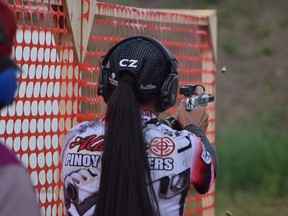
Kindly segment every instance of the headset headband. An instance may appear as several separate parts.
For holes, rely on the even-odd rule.
[[[137,35],[135,36],[131,36],[124,39],[114,45],[103,58],[103,60],[101,64],[105,67],[109,60],[109,58],[110,56],[117,47],[121,44],[129,40],[136,39],[142,39],[151,42],[159,48],[162,52],[166,58],[170,63],[172,68],[171,72],[175,74],[178,74],[178,69],[177,71],[178,65],[178,63],[176,59],[172,53],[157,40],[153,38],[147,36],[141,35]]]

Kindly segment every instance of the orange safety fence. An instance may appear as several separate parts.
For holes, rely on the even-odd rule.
[[[126,36],[138,34],[151,36],[157,39],[167,47],[177,58],[179,65],[179,85],[200,83],[205,86],[207,93],[215,94],[216,54],[212,39],[211,26],[209,16],[198,12],[193,15],[186,12],[145,9],[103,3],[90,0],[74,1],[70,0],[9,0],[8,3],[16,14],[18,28],[13,50],[13,57],[22,70],[19,76],[19,86],[15,102],[8,108],[1,110],[0,133],[1,140],[15,153],[28,170],[40,204],[42,215],[64,215],[64,207],[62,203],[61,164],[60,151],[63,138],[67,131],[75,124],[84,120],[93,120],[101,118],[105,111],[105,105],[102,98],[97,95],[98,75],[98,57],[105,54],[111,46]],[[214,199],[215,187],[205,195],[196,194],[191,188],[186,204],[184,215],[214,215]],[[209,126],[207,134],[210,141],[215,145],[215,101],[207,106],[210,115]],[[170,108],[165,115],[173,112],[174,108]],[[182,99],[184,95],[178,95],[178,101]],[[79,17],[74,15],[78,13]]]

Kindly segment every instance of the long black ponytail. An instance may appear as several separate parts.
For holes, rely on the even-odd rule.
[[[157,215],[151,202],[147,189],[147,179],[150,180],[150,172],[145,147],[140,112],[139,104],[133,90],[133,76],[128,73],[125,73],[118,86],[112,93],[107,105],[106,120],[105,145],[102,160],[101,182],[100,183],[99,194],[94,215],[99,216],[152,216]]]

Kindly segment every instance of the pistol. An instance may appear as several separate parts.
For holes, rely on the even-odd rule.
[[[189,111],[190,111],[197,107],[205,107],[207,106],[209,102],[213,102],[214,100],[214,96],[211,94],[206,94],[205,92],[205,88],[203,85],[199,84],[186,84],[180,87],[180,94],[183,94],[186,98],[186,102],[185,100],[186,106],[186,110]]]

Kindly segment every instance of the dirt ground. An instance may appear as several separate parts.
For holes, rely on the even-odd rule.
[[[218,24],[218,66],[226,65],[227,69],[227,74],[217,73],[217,108],[218,124],[225,128],[235,124],[240,121],[249,121],[253,120],[257,121],[270,107],[279,107],[281,112],[288,104],[287,88],[288,80],[288,63],[287,59],[288,55],[288,51],[286,45],[288,37],[288,18],[287,14],[288,2],[282,1],[273,2],[271,1],[254,1],[255,7],[249,3],[251,15],[244,12],[249,8],[244,8],[242,13],[239,11],[235,11],[232,16],[234,21],[232,26],[228,27]],[[236,53],[228,54],[223,45],[226,40],[231,38],[235,41]],[[224,13],[222,8],[219,8],[219,16]]]

